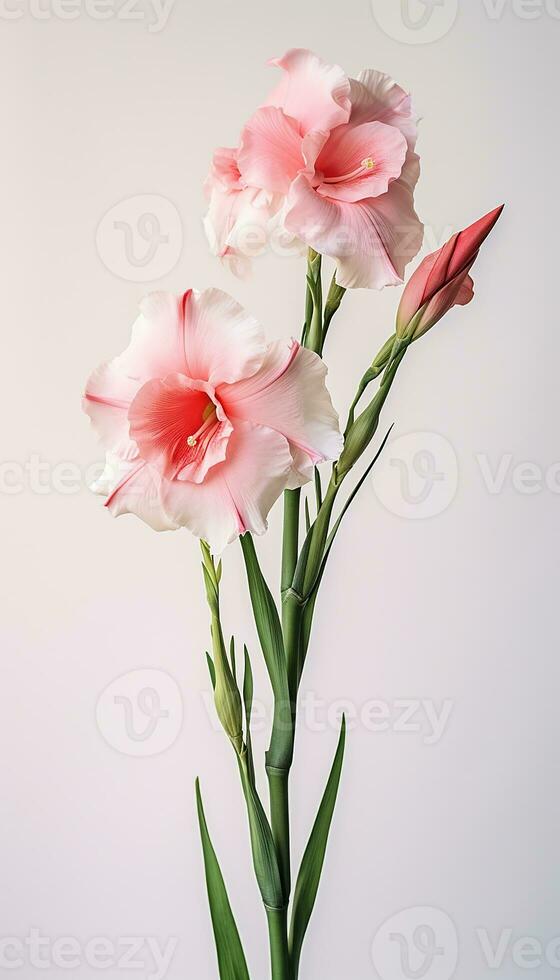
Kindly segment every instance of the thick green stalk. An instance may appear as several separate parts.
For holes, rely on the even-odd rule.
[[[285,900],[288,904],[291,888],[290,822],[289,803],[289,769],[278,769],[268,765],[266,769],[269,787],[271,827],[276,849]]]
[[[272,980],[292,980],[292,974],[288,944],[287,917],[287,909],[267,909],[267,913],[270,945],[271,973]]]

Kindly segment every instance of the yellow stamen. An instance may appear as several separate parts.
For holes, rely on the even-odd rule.
[[[189,436],[188,436],[186,441],[188,446],[192,448],[196,446],[197,444],[197,440],[195,436],[191,435]]]
[[[367,158],[366,158],[361,162],[361,166],[368,170],[370,170],[374,168],[376,164],[376,162],[373,158],[369,157]]]

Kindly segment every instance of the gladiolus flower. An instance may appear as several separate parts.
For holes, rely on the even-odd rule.
[[[422,243],[423,227],[414,210],[413,197],[419,174],[419,159],[415,152],[417,131],[410,98],[390,77],[376,71],[363,71],[356,80],[348,78],[341,67],[328,65],[309,51],[296,48],[272,63],[283,69],[284,77],[265,105],[258,109],[243,129],[238,149],[217,149],[206,185],[210,203],[205,225],[213,252],[239,268],[247,254],[245,243],[250,240],[251,254],[264,250],[271,232],[279,227],[314,250],[337,260],[337,283],[344,287],[381,287],[402,283],[406,264],[416,255]]]
[[[402,339],[417,339],[434,326],[454,305],[467,305],[474,297],[474,283],[470,275],[470,271],[478,255],[481,246],[492,230],[503,211],[502,205],[464,230],[456,234],[439,250],[426,257],[412,276],[404,291],[397,314],[397,338]]]
[[[112,514],[134,513],[158,531],[185,527],[209,542],[215,554],[244,531],[264,533],[269,510],[284,489],[299,486],[311,479],[314,464],[338,457],[342,444],[338,420],[325,384],[327,369],[320,357],[293,341],[267,344],[258,322],[224,292],[210,288],[201,293],[190,290],[180,297],[159,292],[144,299],[140,314],[133,327],[130,345],[121,355],[95,372],[86,386],[84,406],[107,451],[106,470],[94,489],[106,496],[105,504]]]

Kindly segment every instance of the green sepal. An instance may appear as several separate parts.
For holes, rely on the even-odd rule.
[[[255,784],[250,775],[247,753],[243,752],[239,758],[239,766],[247,807],[254,871],[263,902],[267,909],[280,909],[284,907],[284,898],[276,850],[271,828]]]

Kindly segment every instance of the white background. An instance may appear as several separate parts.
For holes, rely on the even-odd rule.
[[[45,0],[39,8],[11,0],[0,17],[2,93],[2,465],[1,522],[1,619],[2,893],[1,935],[24,941],[34,927],[51,941],[70,936],[83,948],[92,937],[178,939],[167,980],[213,980],[217,977],[194,807],[194,778],[199,774],[212,831],[255,980],[268,976],[265,924],[251,872],[247,834],[234,759],[205,702],[207,626],[197,544],[186,532],[158,536],[131,517],[114,522],[86,490],[62,493],[56,463],[67,462],[83,471],[100,456],[79,404],[89,370],[124,348],[139,299],[150,288],[225,287],[260,318],[272,338],[300,333],[305,264],[272,254],[256,261],[253,278],[239,283],[209,254],[202,228],[203,182],[214,145],[234,145],[242,125],[276,80],[266,61],[293,46],[307,46],[354,74],[364,67],[381,67],[412,91],[421,118],[419,212],[427,224],[429,249],[503,200],[508,208],[477,264],[475,304],[455,312],[407,356],[384,416],[397,438],[420,432],[386,458],[379,485],[367,482],[341,533],[323,589],[304,689],[325,706],[300,728],[293,782],[295,863],[301,855],[335,748],[337,703],[343,697],[360,716],[350,727],[345,768],[320,895],[304,953],[301,980],[401,980],[407,973],[373,959],[372,943],[384,920],[410,907],[442,909],[458,937],[458,979],[558,976],[560,961],[512,958],[513,943],[522,936],[548,943],[558,936],[557,650],[558,574],[558,361],[557,58],[560,12],[554,5],[464,2],[453,24],[451,0],[433,8],[429,29],[448,31],[433,41],[395,19],[396,0],[242,2],[177,3],[160,31],[149,3],[101,21],[82,5],[71,21]],[[362,371],[391,330],[400,290],[349,293],[327,344],[331,390],[342,415]],[[97,699],[114,679],[138,670],[157,670],[172,743],[159,754],[128,755],[122,709],[98,724]],[[154,282],[133,282],[121,229],[95,236],[105,214],[122,200],[141,195],[163,196],[161,234],[169,234],[169,259],[143,270]],[[231,546],[225,558],[224,619],[253,652],[260,701],[269,700],[245,591],[239,547]],[[402,486],[395,476],[427,449],[446,489],[434,514],[403,514]],[[45,946],[46,970],[29,962],[5,975],[123,979],[152,976],[148,954],[143,969],[58,967]],[[402,700],[453,704],[443,736],[428,745],[430,726],[402,732]],[[267,575],[276,583],[280,525],[278,509],[259,548]],[[445,952],[423,970],[423,957],[410,962],[427,980],[450,980],[453,956],[440,934]],[[371,732],[361,709],[375,698],[391,713],[387,730]],[[488,964],[477,928],[505,944],[501,964]],[[135,222],[147,208],[135,203],[121,218],[130,224],[137,256],[146,251]],[[34,458],[46,464],[40,489],[21,467]],[[532,462],[533,483],[515,467]],[[134,701],[134,677],[121,690]],[[9,492],[20,466],[20,492]]]

